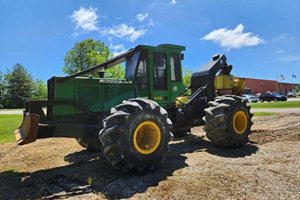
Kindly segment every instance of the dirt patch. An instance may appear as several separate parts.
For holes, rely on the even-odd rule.
[[[153,171],[147,171],[142,174],[132,172],[125,174],[113,168],[101,153],[89,153],[82,149],[74,139],[44,139],[25,146],[18,146],[14,143],[0,145],[0,199],[37,199],[44,198],[55,199],[59,198],[82,199],[210,199],[300,199],[300,193],[300,139],[300,113],[254,118],[254,125],[250,137],[251,143],[241,148],[232,149],[226,148],[220,148],[210,143],[201,127],[192,128],[192,134],[172,141],[170,145],[170,152],[164,162],[160,163]]]
[[[254,125],[252,128],[252,133],[249,138],[253,142],[257,144],[262,144],[273,141],[278,141],[282,140],[287,141],[300,141],[300,113],[289,113],[291,114],[278,115],[267,117],[262,117],[254,119]]]

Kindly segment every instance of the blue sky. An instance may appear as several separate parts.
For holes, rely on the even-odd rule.
[[[205,0],[163,0],[159,1],[149,0],[126,0],[95,1],[87,0],[83,1],[75,0],[53,1],[13,0],[0,0],[0,70],[4,72],[18,62],[27,68],[34,78],[40,78],[45,81],[55,75],[64,75],[62,68],[64,64],[63,59],[65,53],[71,49],[76,42],[89,38],[103,41],[116,54],[140,44],[156,45],[164,43],[171,43],[186,46],[184,65],[194,71],[210,60],[213,55],[219,53],[225,53],[229,64],[233,65],[233,72],[234,76],[274,80],[282,74],[285,78],[284,82],[300,83],[300,0],[288,0],[284,1],[278,0],[268,1],[254,0],[250,1],[234,0],[217,0],[213,1]],[[292,81],[292,74],[297,75]]]

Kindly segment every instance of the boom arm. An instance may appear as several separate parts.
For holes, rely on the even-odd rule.
[[[214,99],[215,95],[215,91],[214,80],[216,73],[227,65],[226,61],[227,59],[224,54],[220,54],[213,56],[213,60],[208,62],[203,66],[196,72],[192,74],[191,80],[191,84],[192,92],[193,93],[199,88],[207,84],[207,100],[210,101]]]
[[[191,80],[191,84],[192,92],[194,93],[204,86],[207,86],[206,90],[207,96],[207,101],[212,101],[216,95],[216,91],[220,95],[225,94],[242,95],[245,84],[245,80],[242,78],[237,78],[230,74],[232,69],[232,65],[228,65],[226,62],[226,58],[224,54],[219,54],[214,56],[213,55],[213,60],[208,62],[192,75]],[[217,77],[216,74],[219,70],[221,72]]]

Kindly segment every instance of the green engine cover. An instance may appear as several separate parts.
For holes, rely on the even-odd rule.
[[[53,100],[64,101],[73,101],[78,102],[81,106],[85,107],[91,111],[99,113],[104,112],[109,112],[111,108],[119,104],[124,100],[134,97],[134,86],[132,81],[113,79],[88,78],[82,77],[78,77],[67,81],[63,83],[57,83],[57,80],[62,77],[54,77],[50,80],[54,82],[55,85],[52,92],[53,94]],[[53,114],[55,121],[60,118],[67,115],[75,115],[84,113],[84,111],[79,108],[72,105],[55,105],[53,109]]]

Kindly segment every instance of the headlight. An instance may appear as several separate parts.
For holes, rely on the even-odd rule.
[[[182,108],[178,108],[178,112],[182,112]]]

